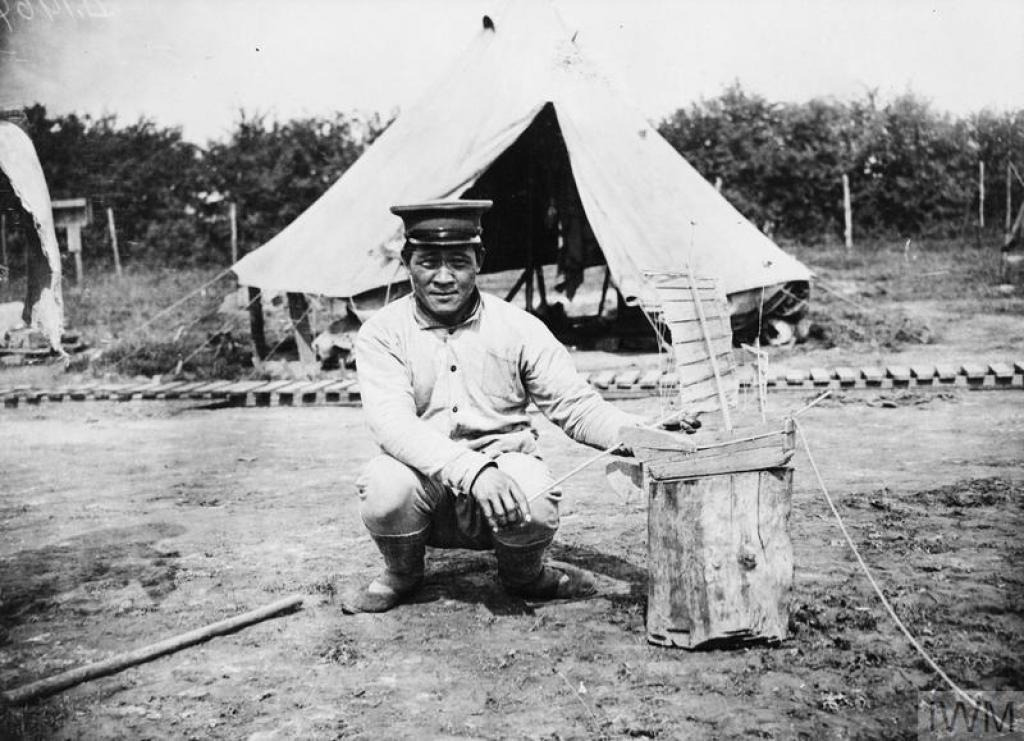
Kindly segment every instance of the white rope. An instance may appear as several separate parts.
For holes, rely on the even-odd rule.
[[[812,455],[801,425],[798,425],[794,418],[794,423],[815,476],[831,511],[834,516],[845,539],[862,570],[889,615],[911,644],[934,671],[957,695],[974,709],[992,717],[998,721],[992,713],[979,705],[944,672],[923,647],[908,630],[893,608],[877,583],[854,543],[826,487],[819,470]]]
[[[757,389],[759,408],[763,422],[767,422],[767,369],[766,364],[767,356],[761,351],[761,335],[763,331],[763,314],[766,286],[762,286],[760,299],[758,305],[758,313],[757,334],[754,342],[756,362]]]
[[[674,349],[670,344],[666,352],[666,344],[662,332],[662,328],[664,324],[662,316],[659,311],[657,319],[653,318],[642,301],[639,304],[642,314],[654,333],[658,349],[658,369],[664,373],[667,366],[666,359],[671,361],[670,352],[674,355]],[[660,382],[657,389],[657,394],[659,402],[659,413],[664,414],[666,406],[667,391]]]
[[[291,333],[286,331],[281,337],[268,351],[264,356],[268,361],[273,355],[289,337]],[[292,321],[292,332],[295,332],[295,327],[305,319],[310,313],[313,307],[313,303],[309,303],[305,312],[296,320]]]
[[[172,372],[176,375],[179,369],[189,362],[211,343],[218,338],[234,324],[236,317],[231,317],[213,333],[208,335],[207,339],[196,348],[187,356],[176,364],[176,368]]]
[[[172,311],[209,287],[231,272],[231,267],[223,271],[185,296],[159,312],[148,320],[144,322],[133,330],[128,331],[128,336],[142,331],[158,319]]]
[[[148,326],[180,305],[222,278],[231,269],[227,269],[194,291],[163,310],[149,320],[138,327],[129,331],[126,336],[130,337]],[[202,314],[187,324],[181,325],[175,333],[174,342],[198,324],[218,314],[220,309],[216,309],[206,314]],[[141,356],[148,348],[143,344],[138,344],[122,357],[115,361],[114,367],[119,369],[130,360],[134,360]],[[244,308],[248,309],[257,300],[258,296],[251,299]],[[125,341],[125,345],[133,344]]]

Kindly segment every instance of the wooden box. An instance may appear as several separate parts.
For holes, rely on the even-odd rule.
[[[646,637],[653,644],[693,649],[778,641],[787,637],[790,595],[793,581],[793,558],[789,530],[793,474],[789,464],[794,448],[793,424],[780,422],[742,430],[693,436],[699,449],[690,452],[657,443],[652,435],[638,435],[647,440],[633,440],[634,454],[643,461],[643,484],[648,496],[649,576]]]

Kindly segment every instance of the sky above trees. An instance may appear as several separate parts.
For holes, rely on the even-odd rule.
[[[336,110],[393,113],[428,84],[479,30],[484,12],[500,20],[501,0],[288,0],[0,0],[0,107],[15,107],[41,101],[53,113],[117,114],[124,121],[148,115],[162,125],[182,126],[185,138],[198,143],[227,136],[242,110],[267,113],[279,119],[330,114]],[[1024,62],[1024,3],[1017,0],[715,0],[660,1],[553,0],[567,25],[578,32],[578,42],[618,83],[649,118],[658,119],[700,98],[716,96],[733,81],[773,101],[802,101],[813,97],[858,98],[875,89],[884,99],[912,90],[939,109],[961,114],[988,107],[1000,110],[1024,107],[1024,87],[1017,78]]]

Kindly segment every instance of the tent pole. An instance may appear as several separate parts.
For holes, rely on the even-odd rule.
[[[531,313],[533,313],[533,291],[534,287],[533,280],[533,267],[531,263],[524,272],[526,278],[525,289],[525,298],[526,310]]]
[[[600,317],[603,311],[604,306],[608,290],[610,286],[610,269],[606,263],[606,269],[603,282],[601,294],[596,316]]]
[[[523,272],[503,299],[507,302],[511,302],[523,285],[528,274],[528,270],[524,270]]]
[[[258,287],[248,287],[250,327],[255,353],[259,360],[265,360],[268,354],[268,348],[266,340],[261,291]]]
[[[535,267],[533,252],[533,222],[532,218],[533,198],[532,176],[528,171],[527,176],[526,221],[526,243],[525,247],[526,259],[526,276],[525,293],[526,311],[532,314],[533,310],[534,271]]]

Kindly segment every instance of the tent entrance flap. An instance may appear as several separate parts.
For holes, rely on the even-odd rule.
[[[604,264],[604,258],[583,209],[553,105],[548,102],[515,142],[495,160],[463,197],[491,199],[495,205],[483,216],[484,241],[487,251],[483,272],[491,273],[557,264],[570,285],[581,281],[583,268]]]

